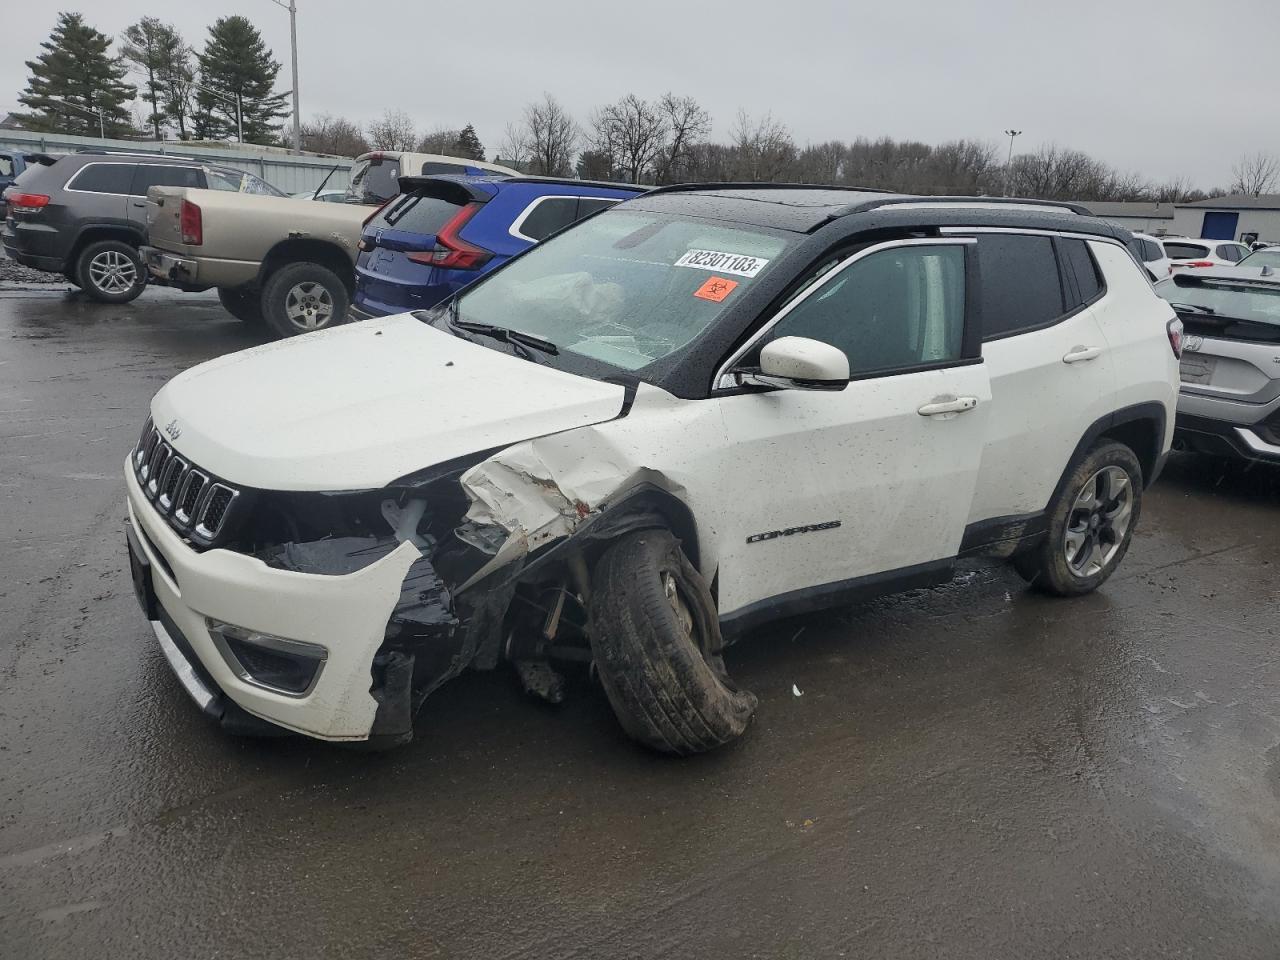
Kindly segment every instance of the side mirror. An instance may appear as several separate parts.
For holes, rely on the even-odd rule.
[[[811,338],[788,336],[770,342],[761,349],[759,370],[738,370],[739,382],[789,389],[840,391],[848,385],[850,373],[848,358],[843,351],[826,343]]]

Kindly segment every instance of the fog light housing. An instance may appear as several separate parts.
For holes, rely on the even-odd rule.
[[[251,685],[291,697],[304,697],[312,691],[327,660],[327,650],[319,645],[264,633],[206,617],[206,624],[212,639],[229,668],[243,681]]]

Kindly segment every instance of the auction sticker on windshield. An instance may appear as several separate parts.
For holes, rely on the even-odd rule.
[[[679,258],[673,265],[708,270],[723,273],[728,273],[749,278],[754,277],[769,263],[768,259],[711,250],[691,249]]]

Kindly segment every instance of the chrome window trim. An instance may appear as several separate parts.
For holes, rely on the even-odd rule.
[[[886,241],[863,248],[844,259],[801,293],[783,306],[775,315],[764,324],[718,368],[713,378],[712,391],[731,390],[739,386],[730,371],[782,320],[794,309],[859,260],[885,250],[903,247],[932,246],[964,246],[976,244],[976,238],[956,237],[911,238]]]
[[[984,226],[978,227],[961,227],[949,226],[940,228],[940,233],[945,236],[967,235],[979,233],[1020,234],[1027,235],[1070,238],[1098,242],[1109,243],[1127,250],[1124,244],[1115,238],[1068,230],[1050,230],[1033,228]]]

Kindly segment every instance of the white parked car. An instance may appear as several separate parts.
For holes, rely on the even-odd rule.
[[[1143,266],[1154,283],[1166,278],[1172,273],[1172,262],[1157,238],[1142,233],[1134,233],[1127,244],[1134,256]]]
[[[1233,241],[1176,237],[1164,237],[1159,239],[1166,255],[1171,261],[1171,272],[1178,270],[1209,267],[1232,266],[1250,254],[1250,249],[1246,245]]]
[[[185,687],[203,708],[231,728],[280,728],[328,740],[404,743],[423,699],[462,670],[513,662],[532,693],[559,698],[559,663],[591,660],[622,725],[657,750],[689,754],[732,741],[747,727],[757,701],[728,678],[720,652],[728,640],[769,619],[949,580],[962,556],[1004,557],[1037,588],[1063,597],[1093,591],[1114,572],[1130,546],[1146,486],[1156,477],[1171,442],[1178,386],[1179,323],[1124,246],[1128,232],[1059,204],[912,198],[871,192],[761,185],[661,188],[560,232],[431,311],[383,317],[225,356],[182,373],[156,394],[140,441],[125,462],[130,561],[139,597],[160,645]]]

